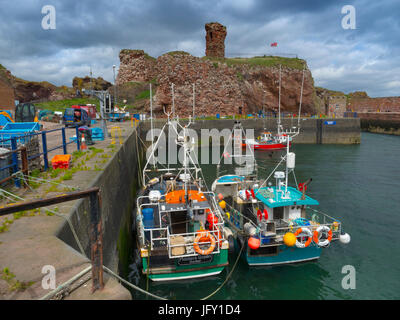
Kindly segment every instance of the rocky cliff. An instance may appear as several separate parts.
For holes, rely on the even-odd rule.
[[[302,78],[302,68],[306,66],[302,104],[303,112],[313,112],[315,95],[313,78],[304,61],[300,59],[264,56],[246,59],[242,58],[217,58],[207,57],[199,58],[182,51],[167,53],[155,59],[140,50],[131,50],[125,49],[120,52],[120,67],[117,79],[117,84],[153,82],[155,86],[154,106],[156,111],[162,112],[163,108],[171,111],[172,103],[171,84],[174,84],[175,109],[180,116],[187,116],[192,113],[193,97],[193,84],[195,84],[195,103],[196,115],[214,115],[218,112],[222,115],[256,112],[263,109],[266,111],[278,109],[279,75],[279,65],[282,65],[281,98],[281,104],[282,110],[296,112],[299,106]]]
[[[72,85],[75,90],[79,90],[82,91],[82,89],[104,90],[106,90],[112,86],[112,84],[101,77],[95,78],[91,78],[88,76],[82,78],[80,77],[74,77],[72,83]]]

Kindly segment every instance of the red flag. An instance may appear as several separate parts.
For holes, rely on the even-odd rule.
[[[271,47],[277,47],[278,43],[277,45],[277,42],[273,42],[272,44],[271,42]]]

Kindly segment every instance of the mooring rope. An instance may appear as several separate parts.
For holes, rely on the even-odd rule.
[[[233,272],[235,269],[239,260],[243,250],[245,246],[243,244],[241,249],[238,255],[234,265],[232,269],[224,281],[217,289],[207,296],[199,300],[206,300],[213,296],[217,293],[218,293],[221,288],[225,285],[230,278],[233,273]]]
[[[168,300],[168,299],[155,295],[149,292],[144,290],[137,286],[129,282],[118,275],[108,268],[103,265],[103,269],[111,275],[115,277],[122,282],[128,286],[142,293],[150,296],[159,300]]]

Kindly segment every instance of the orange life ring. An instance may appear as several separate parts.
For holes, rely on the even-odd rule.
[[[329,227],[325,226],[320,226],[314,231],[313,238],[314,242],[319,246],[321,247],[325,247],[326,246],[331,242],[332,238],[332,231]],[[328,233],[328,236],[326,240],[320,241],[319,236],[320,232],[321,232],[324,231]]]
[[[299,243],[296,239],[296,247],[300,248],[304,248],[309,246],[312,240],[311,233],[308,228],[304,228],[304,231],[308,231],[306,233],[310,234],[309,235],[307,241],[303,244]],[[303,233],[303,229],[301,228],[298,228],[294,234],[294,235],[297,239],[297,236],[302,233]]]
[[[207,255],[214,251],[216,245],[216,241],[214,237],[207,231],[202,231],[200,232],[199,232],[195,239],[193,246],[194,246],[194,249],[198,254],[203,255]],[[210,242],[210,247],[206,250],[200,248],[198,244],[202,242]]]

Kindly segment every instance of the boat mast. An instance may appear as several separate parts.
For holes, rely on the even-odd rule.
[[[281,66],[280,64],[279,75],[279,88],[278,105],[278,113],[279,111],[278,120],[278,136],[280,135],[281,123],[281,113],[280,109],[281,101]]]
[[[150,114],[151,126],[151,130],[152,148],[152,155],[154,151],[154,138],[153,121],[153,116],[152,95],[152,85],[150,82]],[[153,168],[155,167],[154,158],[153,159]]]
[[[193,83],[193,122],[195,119],[195,83]]]
[[[300,100],[298,116],[298,124],[297,129],[298,127],[298,133],[300,129],[300,120],[301,110],[302,102],[303,92],[304,80],[305,68],[305,64],[303,68],[302,80],[301,91]]]
[[[174,85],[172,82],[171,86],[172,96],[172,118],[176,117],[175,116],[175,110],[174,95]]]

